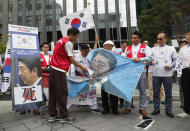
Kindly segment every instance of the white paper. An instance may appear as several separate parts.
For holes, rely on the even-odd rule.
[[[14,97],[15,105],[30,103],[33,103],[42,101],[42,90],[41,85],[37,85],[34,89],[33,86],[18,87],[14,87]],[[25,102],[25,98],[23,97],[24,91],[24,89],[30,89],[31,87],[34,92],[34,96],[33,98],[37,99],[32,101],[33,100],[26,100]]]

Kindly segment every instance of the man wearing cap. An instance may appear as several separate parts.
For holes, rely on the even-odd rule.
[[[132,38],[132,42],[133,44],[127,48],[127,57],[131,59],[135,62],[140,62],[147,63],[151,62],[152,58],[151,57],[151,51],[149,47],[147,45],[139,43],[141,42],[142,35],[141,33],[136,31],[136,32],[133,33]],[[148,85],[147,81],[146,68],[145,69],[141,75],[137,86],[139,90],[140,94],[140,101],[139,110],[140,114],[144,115],[148,115],[147,114],[145,107],[146,109],[146,89]],[[126,101],[126,108],[124,112],[124,114],[129,114],[131,111],[131,103]]]
[[[72,104],[83,105],[89,105],[92,110],[93,113],[100,113],[99,109],[98,108],[96,93],[96,90],[90,90],[87,92],[81,93],[81,94],[73,98],[69,98],[68,100],[68,104],[67,107],[69,108]],[[76,54],[75,57],[76,61],[83,65],[88,69],[90,69],[90,64],[88,59],[87,58],[88,52],[89,54],[90,49],[89,45],[81,45],[80,48],[80,53]],[[78,76],[83,77],[87,77],[90,75],[84,72],[78,67],[75,66],[75,75]]]
[[[102,104],[104,110],[103,110],[102,114],[108,114],[110,111],[110,107],[111,109],[113,114],[119,114],[118,107],[118,97],[114,95],[110,94],[109,94],[103,90],[101,90]],[[103,45],[103,48],[106,50],[113,51],[114,45],[114,43],[110,40],[106,41]],[[109,101],[110,99],[110,103],[109,105]]]

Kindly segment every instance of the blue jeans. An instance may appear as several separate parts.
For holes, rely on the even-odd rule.
[[[154,109],[158,109],[159,111],[160,107],[160,88],[162,83],[163,83],[165,94],[165,110],[167,111],[171,111],[172,109],[172,77],[161,77],[153,76],[153,95]]]
[[[139,90],[140,96],[140,100],[139,109],[145,109],[146,107],[146,90],[148,86],[147,75],[146,77],[146,72],[144,72],[142,73],[137,86]],[[125,109],[126,107],[126,109],[130,109],[132,104],[130,102],[126,101]]]

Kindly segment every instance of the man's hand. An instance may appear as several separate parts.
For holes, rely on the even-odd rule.
[[[80,67],[82,71],[88,73],[88,71],[86,67],[81,65],[81,67]]]
[[[140,62],[140,59],[138,58],[134,58],[133,61],[136,62]]]
[[[98,42],[99,40],[98,34],[96,37],[96,40],[94,41]]]
[[[172,69],[172,67],[170,66],[165,66],[165,69],[168,70]]]

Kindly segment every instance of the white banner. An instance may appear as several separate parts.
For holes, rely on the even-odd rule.
[[[61,30],[63,37],[67,35],[67,30],[72,27],[74,27],[80,30],[80,32],[90,29],[96,26],[94,26],[94,21],[91,13],[89,8],[86,8],[82,10],[74,13],[70,15],[62,17],[63,18],[60,18],[59,22]]]
[[[38,34],[38,28],[34,27],[30,27],[17,25],[8,24],[8,28],[9,32],[13,32],[11,31],[15,32],[19,32],[26,33]]]
[[[14,87],[14,95],[15,105],[30,103],[33,103],[42,101],[42,90],[41,85],[37,85],[36,87],[31,86],[19,87]]]

